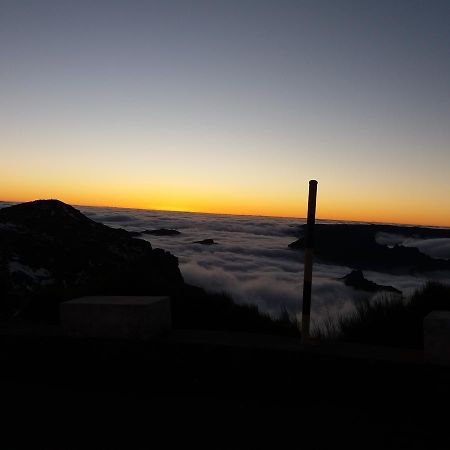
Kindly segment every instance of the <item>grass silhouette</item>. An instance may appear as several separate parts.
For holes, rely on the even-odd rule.
[[[420,288],[408,299],[390,294],[385,294],[373,301],[367,300],[358,304],[354,313],[339,317],[336,321],[328,316],[315,330],[315,336],[319,339],[332,339],[353,342],[410,348],[423,348],[423,318],[433,310],[450,310],[450,285],[429,281]]]

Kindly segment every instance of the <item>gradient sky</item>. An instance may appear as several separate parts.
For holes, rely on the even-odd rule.
[[[70,203],[213,212],[291,216],[305,216],[308,179],[319,179],[318,216],[325,218],[450,225],[450,1],[279,1],[142,1],[0,0],[0,199],[20,201],[54,197]]]

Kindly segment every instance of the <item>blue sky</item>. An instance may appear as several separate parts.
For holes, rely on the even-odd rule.
[[[309,178],[319,178],[321,199],[319,210],[323,217],[445,224],[450,225],[450,212],[441,211],[450,190],[448,171],[450,160],[450,1],[220,1],[0,1],[0,155],[2,159],[0,197],[7,200],[26,200],[51,196],[75,203],[276,215],[304,215],[303,203]]]

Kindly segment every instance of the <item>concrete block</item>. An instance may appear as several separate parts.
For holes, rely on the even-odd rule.
[[[84,297],[61,303],[60,308],[60,317],[63,328],[68,335],[76,337],[113,338],[145,340],[155,335],[171,329],[170,298],[163,296],[159,297],[141,296],[94,296],[90,297]]]
[[[450,365],[450,311],[433,311],[424,318],[424,358],[426,362],[444,365]]]

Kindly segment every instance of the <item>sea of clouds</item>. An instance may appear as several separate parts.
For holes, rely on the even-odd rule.
[[[278,317],[284,309],[292,315],[299,316],[301,309],[303,274],[303,252],[287,248],[289,244],[298,238],[299,226],[304,223],[303,219],[192,213],[102,207],[76,206],[79,210],[92,219],[112,227],[135,231],[165,228],[178,230],[182,234],[170,236],[141,235],[142,239],[148,240],[154,248],[163,248],[178,257],[181,271],[186,282],[202,287],[211,292],[227,292],[236,302],[256,304],[260,310]],[[358,302],[369,300],[374,296],[347,286],[339,279],[352,271],[349,267],[316,263],[314,265],[312,297],[312,325],[320,326],[322,320],[352,313]],[[450,281],[450,273],[429,273],[423,276],[395,275],[369,271],[364,271],[365,277],[379,284],[395,286],[407,297],[428,280]],[[450,259],[450,239],[415,239],[381,232],[377,237],[378,243],[386,245],[399,244],[416,247],[431,256]],[[217,244],[209,246],[194,242],[212,238]],[[0,207],[8,206],[13,203],[0,202]]]
[[[142,235],[143,239],[148,240],[155,247],[170,251],[179,258],[180,268],[186,282],[202,287],[211,292],[227,292],[238,302],[256,304],[261,310],[277,316],[285,309],[292,315],[298,315],[301,309],[303,274],[303,252],[289,249],[288,244],[298,238],[298,226],[305,222],[301,219],[228,215],[91,207],[77,207],[92,219],[113,227],[118,227],[133,231],[166,228],[179,230],[181,234],[173,236]],[[353,312],[356,303],[368,299],[371,295],[346,286],[340,279],[352,270],[348,267],[315,263],[314,267],[312,311],[313,322],[318,326],[323,319]],[[423,277],[404,275],[395,275],[366,271],[365,277],[377,283],[394,286],[408,296],[428,279],[449,279],[448,274],[433,273]],[[407,245],[415,245],[430,255],[450,258],[450,239],[403,240],[397,236],[394,243],[403,243]],[[193,243],[205,239],[213,239],[218,244],[209,246]],[[388,236],[381,236],[380,240],[388,240]]]

